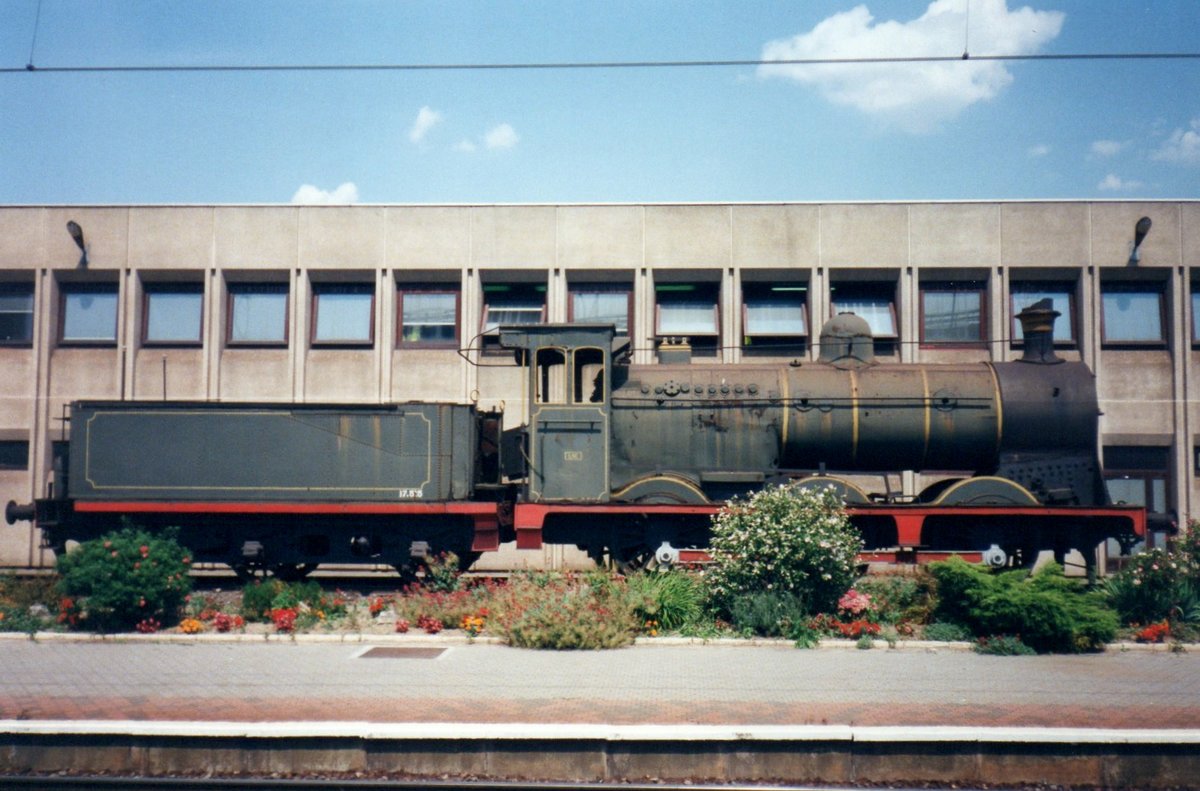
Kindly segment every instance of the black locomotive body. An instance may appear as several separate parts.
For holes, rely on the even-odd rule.
[[[1053,317],[1048,309],[1024,313],[1026,359],[1011,363],[876,365],[866,322],[844,313],[822,329],[820,360],[781,366],[692,364],[684,342],[662,347],[659,366],[619,364],[611,326],[549,325],[501,328],[501,342],[524,365],[528,408],[519,427],[500,433],[502,415],[459,404],[417,403],[362,407],[85,401],[71,406],[69,465],[57,472],[54,492],[26,507],[9,503],[8,520],[35,518],[47,545],[60,552],[67,541],[96,536],[126,518],[153,526],[179,525],[198,559],[299,574],[320,563],[372,562],[405,567],[428,552],[453,551],[468,560],[515,537],[520,548],[565,542],[627,566],[674,561],[706,546],[709,518],[727,498],[773,484],[838,487],[873,556],[889,559],[962,551],[995,566],[1031,562],[1039,551],[1079,549],[1089,561],[1098,542],[1143,534],[1146,516],[1142,509],[1108,504],[1097,457],[1098,414],[1094,378],[1085,365],[1056,360],[1050,339]],[[916,495],[867,491],[863,475],[889,482],[901,471],[954,471]]]

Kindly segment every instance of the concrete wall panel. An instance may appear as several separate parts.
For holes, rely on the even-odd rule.
[[[460,269],[471,265],[471,210],[463,207],[399,207],[388,209],[385,220],[386,245],[385,264],[388,268],[403,270],[410,269]]]
[[[736,206],[732,208],[732,261],[734,266],[748,268],[808,268],[816,265],[819,253],[819,227],[820,209],[813,205],[795,206],[775,205],[771,206]]]
[[[643,211],[641,207],[627,206],[571,206],[558,209],[558,264],[565,268],[634,268],[642,265],[644,252]]]
[[[729,206],[646,206],[645,211],[645,260],[647,265],[654,267],[692,269],[702,267],[728,267],[731,262],[731,246],[732,242]]]
[[[253,401],[292,400],[291,369],[288,352],[280,349],[228,349],[222,354],[219,393],[219,400],[236,402]]]
[[[911,263],[918,266],[953,267],[986,267],[998,265],[1000,258],[1000,210],[997,204],[915,204],[910,209]]]
[[[128,266],[135,268],[160,270],[167,269],[205,269],[213,264],[213,243],[214,209],[210,207],[164,207],[158,208],[136,207],[129,210],[129,245]],[[87,225],[84,229],[87,236]]]
[[[375,358],[374,350],[313,349],[308,354],[305,376],[305,400],[309,402],[346,403],[372,403],[378,400],[377,377],[373,362]]]
[[[299,209],[292,207],[218,207],[214,214],[214,231],[215,265],[222,268],[245,269],[265,269],[294,268],[298,261],[298,243]]]
[[[1082,203],[1022,203],[1018,204],[1005,204],[1000,207],[1001,243],[1000,264],[1007,267],[1029,267],[1052,266],[1077,267],[1088,263],[1090,247],[1089,206]]]
[[[137,352],[132,398],[152,400],[204,400],[206,391],[202,349],[144,348]]]
[[[900,267],[909,264],[909,206],[893,204],[868,204],[864,205],[836,205],[820,207],[820,265],[828,267],[840,266],[855,267]]]
[[[1137,221],[1144,215],[1152,220],[1152,228],[1140,248],[1140,266],[1153,267],[1170,267],[1182,264],[1180,220],[1179,205],[1170,203],[1148,203],[1122,202],[1091,204],[1091,241],[1092,263],[1097,266],[1123,267],[1128,266]]]
[[[529,206],[498,206],[494,207],[476,207],[471,210],[471,261],[473,266],[481,268],[490,267],[547,269],[556,265],[556,211],[554,207]]]
[[[304,207],[299,213],[299,267],[313,269],[375,269],[383,266],[385,258],[384,209],[379,207]]]

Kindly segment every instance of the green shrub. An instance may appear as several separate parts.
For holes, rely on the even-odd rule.
[[[1036,655],[1037,651],[1027,645],[1018,637],[1001,635],[993,637],[981,637],[973,644],[973,650],[978,654],[1007,656]]]
[[[489,622],[510,646],[561,650],[614,648],[631,644],[640,625],[626,585],[597,572],[582,577],[558,575],[515,576],[495,599],[496,611]]]
[[[455,553],[446,552],[435,556],[425,557],[424,562],[425,573],[423,582],[425,588],[438,592],[454,592],[461,588],[462,569],[460,567],[460,559]]]
[[[635,574],[626,578],[626,584],[630,590],[638,617],[644,623],[654,621],[662,631],[677,631],[697,622],[703,617],[706,594],[703,585],[695,574],[687,571],[674,570],[670,571],[652,571]]]
[[[972,640],[973,636],[970,630],[961,624],[943,621],[938,621],[928,624],[924,629],[923,636],[925,640],[939,642],[959,642]]]
[[[956,558],[930,565],[930,570],[938,582],[939,603],[936,612],[937,618],[964,624],[976,637],[1000,635],[1019,636],[1024,643],[1038,652],[1075,652],[1099,650],[1115,636],[1117,625],[1116,614],[1108,608],[1101,594],[1087,591],[1079,582],[1066,578],[1058,564],[1048,564],[1029,576],[1023,569],[995,574]]]
[[[1103,590],[1125,624],[1146,624],[1167,620],[1175,624],[1198,621],[1193,612],[1195,605],[1195,591],[1200,590],[1200,526],[1191,522],[1169,551],[1155,549],[1136,555],[1122,571],[1106,579]]]
[[[854,589],[870,596],[875,616],[880,623],[892,625],[902,623],[926,623],[936,603],[934,591],[936,583],[923,567],[918,573],[894,573],[864,576],[854,584]]]
[[[191,589],[191,580],[189,576],[190,553],[176,542],[177,531],[172,529],[153,534],[138,528],[129,526],[84,543],[58,558],[59,592],[72,601],[61,609],[72,612],[68,623],[101,631],[115,631],[137,627],[145,632],[176,623],[180,608]]]
[[[345,605],[339,596],[327,594],[316,581],[286,582],[277,578],[269,578],[264,580],[255,580],[244,586],[242,593],[241,614],[247,620],[265,622],[272,620],[271,614],[274,610],[291,609],[306,613],[323,613],[326,617],[345,614]]]
[[[857,554],[862,548],[862,538],[847,518],[840,497],[833,488],[805,490],[782,486],[764,489],[743,500],[734,498],[713,518],[711,545],[712,564],[704,574],[715,611],[728,618],[737,599],[749,593],[784,594],[800,602],[800,608],[809,613],[831,610],[856,579]]]
[[[779,637],[797,640],[808,631],[809,614],[802,598],[790,594],[774,592],[746,593],[733,599],[730,605],[730,621],[735,631],[746,636]]]

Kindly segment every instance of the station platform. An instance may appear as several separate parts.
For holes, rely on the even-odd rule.
[[[159,636],[101,638],[49,635],[0,637],[0,773],[87,771],[102,773],[171,774],[334,773],[541,779],[558,781],[667,779],[847,783],[1051,784],[1119,788],[1200,788],[1200,649],[1174,653],[1161,646],[1117,646],[1100,655],[1015,657],[980,656],[961,645],[909,643],[860,651],[847,641],[805,651],[778,641],[698,641],[646,637],[627,649],[590,652],[530,651],[451,635]]]

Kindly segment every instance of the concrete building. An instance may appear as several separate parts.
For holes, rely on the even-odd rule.
[[[505,404],[510,420],[522,412],[520,379],[492,349],[497,322],[611,320],[630,336],[635,362],[653,363],[658,337],[689,336],[699,359],[735,366],[745,360],[815,358],[814,333],[833,311],[851,309],[871,321],[881,357],[906,362],[1016,359],[1021,352],[1013,315],[1030,302],[1049,296],[1062,314],[1056,335],[1062,357],[1087,361],[1099,377],[1103,457],[1113,496],[1188,518],[1198,503],[1200,413],[1191,396],[1200,384],[1200,201],[1102,202],[360,206],[0,206],[0,502],[27,501],[46,492],[65,405],[75,399],[194,400],[375,403],[416,399]],[[0,566],[21,567],[51,562],[25,524],[0,530]],[[1135,225],[1146,216],[1153,225],[1132,260]],[[904,489],[920,490],[921,476],[907,474]]]

